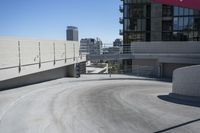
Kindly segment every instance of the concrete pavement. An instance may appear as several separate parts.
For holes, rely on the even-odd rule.
[[[43,83],[0,92],[0,133],[198,133],[200,130],[200,108],[196,106],[190,106],[183,103],[179,104],[162,99],[161,97],[169,94],[172,88],[171,83],[156,81],[124,75],[112,75],[112,79],[107,75],[85,75],[78,79],[65,78]]]

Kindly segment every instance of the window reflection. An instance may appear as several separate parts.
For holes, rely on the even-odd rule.
[[[170,39],[176,41],[195,41],[200,40],[200,12],[191,9],[178,7],[174,7],[173,10],[173,15],[171,15],[172,19],[173,19],[172,23],[173,31],[171,35],[170,26],[170,21],[166,19],[165,21],[165,17],[167,17],[166,12],[163,12],[163,26],[162,31],[163,31],[162,35],[162,39],[165,41],[169,41]],[[166,9],[165,5],[162,9]]]
[[[200,11],[196,11],[192,9],[177,7],[175,6],[161,5],[162,9],[157,11],[157,9],[155,13],[161,14],[156,16],[151,14],[155,12],[155,10],[151,3],[150,4],[150,0],[124,0],[124,28],[123,26],[124,32],[124,42],[128,43],[132,41],[151,41],[153,37],[156,38],[155,36],[151,36],[153,32],[159,33],[157,34],[162,36],[160,36],[161,41],[184,41],[188,40],[189,41],[200,40]],[[158,24],[158,26],[154,26],[154,24]],[[151,12],[153,8],[154,12]]]

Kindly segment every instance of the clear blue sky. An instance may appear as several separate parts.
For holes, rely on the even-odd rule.
[[[44,39],[48,39],[65,40],[65,34],[66,26],[71,25],[79,27],[79,32],[80,38],[91,37],[99,37],[104,43],[108,43],[112,42],[115,38],[119,37],[119,30],[121,26],[118,21],[120,14],[118,9],[120,4],[121,4],[120,0],[0,0],[0,36],[12,36],[33,38]]]

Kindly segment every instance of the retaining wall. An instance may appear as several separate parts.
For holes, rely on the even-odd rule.
[[[173,74],[173,88],[172,93],[187,96],[193,96],[200,97],[200,65],[196,65],[196,66],[185,67],[175,70]]]

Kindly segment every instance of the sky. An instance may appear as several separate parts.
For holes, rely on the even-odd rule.
[[[119,33],[119,29],[123,27],[119,23],[119,18],[121,15],[119,11],[119,5],[122,4],[120,0],[0,0],[0,36],[8,36],[23,37],[41,39],[64,40],[66,39],[66,26],[77,26],[79,29],[79,39],[84,38],[94,38],[98,37],[105,43],[112,43],[116,38],[120,38]]]

